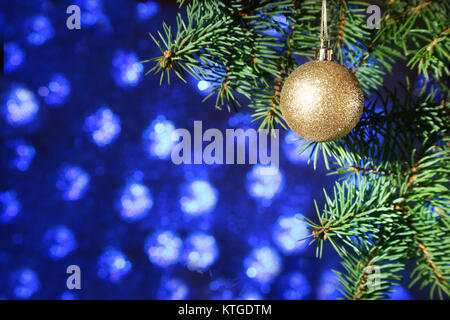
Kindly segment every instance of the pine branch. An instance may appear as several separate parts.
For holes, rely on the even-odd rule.
[[[252,115],[255,121],[262,120],[259,129],[274,129],[276,123],[287,129],[283,122],[280,107],[280,95],[282,86],[288,75],[293,70],[296,65],[296,63],[292,55],[292,45],[295,32],[299,27],[293,21],[288,28],[285,44],[284,45],[286,49],[281,57],[281,58],[276,59],[275,63],[277,72],[274,74],[275,76],[272,81],[274,85],[273,89],[261,88],[259,90],[255,90],[251,98],[250,108],[255,109],[255,111]]]
[[[307,220],[311,230],[312,242],[317,242],[317,255],[321,255],[324,243],[328,241],[342,258],[346,273],[339,273],[345,297],[355,299],[380,298],[385,294],[388,287],[384,286],[382,290],[368,290],[363,286],[367,279],[367,268],[373,265],[371,258],[382,256],[383,264],[395,265],[396,269],[382,271],[391,282],[398,277],[397,272],[403,269],[403,262],[399,260],[413,259],[417,260],[417,267],[412,275],[414,279],[411,284],[421,280],[422,286],[431,285],[429,294],[433,295],[436,288],[439,298],[449,294],[448,286],[450,247],[448,241],[450,234],[447,214],[434,215],[430,212],[434,206],[441,207],[445,213],[449,211],[448,193],[448,183],[450,176],[449,142],[447,136],[448,102],[434,103],[431,95],[412,100],[410,91],[406,91],[406,98],[401,102],[394,93],[389,92],[383,102],[383,112],[377,113],[370,107],[368,111],[372,120],[370,130],[380,127],[384,128],[383,140],[390,148],[389,152],[372,153],[370,145],[362,149],[357,147],[365,145],[356,139],[364,136],[356,134],[339,142],[332,142],[325,145],[328,153],[337,159],[335,173],[344,175],[342,184],[336,183],[333,195],[325,194],[326,206],[321,212],[317,209],[319,224]],[[395,228],[395,239],[383,240],[392,234]],[[422,147],[417,155],[417,143],[421,141]],[[380,148],[380,143],[375,143],[376,148]],[[401,145],[397,150],[391,147]]]
[[[362,245],[360,249],[360,254],[356,255],[346,252],[343,256],[343,265],[345,272],[335,271],[343,288],[342,292],[347,299],[358,300],[381,299],[388,298],[388,293],[392,291],[392,286],[396,284],[401,280],[401,276],[400,272],[404,270],[405,264],[400,260],[406,247],[406,243],[397,234],[406,233],[401,230],[393,230],[388,236],[369,247]]]
[[[447,147],[435,153],[435,146],[428,140],[425,144],[419,157],[410,170],[404,191],[404,196],[406,200],[398,204],[396,209],[402,211],[407,217],[407,225],[414,233],[413,243],[418,249],[412,256],[417,259],[417,266],[410,276],[415,279],[411,282],[411,286],[422,279],[422,287],[431,284],[430,296],[432,299],[437,288],[438,296],[443,300],[443,294],[450,295],[450,288],[448,280],[450,273],[450,243],[448,239],[450,235],[450,228],[447,222],[448,216],[440,215],[439,219],[430,213],[430,208],[426,204],[429,198],[442,198],[447,200],[444,208],[448,213],[450,208],[448,201],[449,196],[448,185],[450,173],[450,152]]]
[[[317,255],[321,257],[324,243],[330,243],[342,259],[343,272],[338,272],[344,295],[350,299],[377,299],[386,297],[392,286],[399,280],[406,261],[413,259],[417,265],[412,274],[412,284],[420,282],[422,287],[429,286],[431,296],[437,292],[440,299],[449,294],[450,245],[449,200],[448,184],[450,173],[449,139],[447,129],[450,119],[447,78],[449,74],[450,50],[448,20],[449,2],[444,0],[424,1],[385,1],[381,30],[370,30],[366,26],[366,3],[347,0],[329,0],[331,38],[335,38],[334,49],[338,61],[352,70],[362,84],[368,102],[358,125],[345,137],[337,141],[318,143],[306,142],[300,151],[310,150],[310,158],[315,167],[321,153],[326,167],[340,177],[332,194],[325,193],[326,204],[322,212],[316,207],[318,223],[306,219],[312,232],[309,238],[317,244]],[[238,109],[240,96],[249,99],[254,121],[260,121],[260,128],[285,127],[279,105],[280,91],[287,77],[297,66],[296,57],[311,58],[318,43],[321,6],[318,0],[252,1],[232,0],[216,1],[180,1],[187,13],[185,18],[178,14],[175,34],[165,23],[158,39],[151,35],[161,52],[161,56],[144,61],[156,63],[150,71],[159,72],[161,81],[173,72],[185,82],[188,75],[208,81],[212,86],[212,93],[204,99],[216,96],[215,108]],[[413,95],[409,83],[399,91],[381,88],[385,77],[400,59],[426,78],[421,94]],[[426,87],[434,79],[444,97],[436,103],[436,92],[426,93]],[[370,286],[371,269],[380,267],[379,286]]]
[[[317,254],[321,255],[323,243],[328,240],[341,257],[345,272],[336,272],[340,280],[343,295],[349,299],[374,299],[385,298],[390,289],[402,276],[398,273],[404,269],[404,264],[401,260],[408,245],[408,237],[412,237],[413,233],[404,224],[392,222],[403,218],[403,214],[395,208],[395,202],[401,201],[397,198],[396,189],[385,185],[388,180],[382,181],[373,177],[359,176],[357,184],[347,180],[343,185],[336,184],[333,199],[326,194],[326,207],[320,214],[318,210],[320,225],[316,225],[308,220],[308,224],[312,227],[312,237],[319,241]],[[375,278],[375,284],[368,280],[372,273]],[[374,272],[375,268],[379,268],[379,274]]]
[[[397,2],[393,2],[388,8],[388,12],[391,28],[388,36],[393,39],[394,44],[402,48],[405,57],[410,57],[407,65],[411,68],[417,68],[418,72],[423,75],[428,79],[430,75],[441,83],[441,78],[449,75],[448,65],[450,61],[450,45],[448,39],[448,18],[450,7],[450,3],[445,0],[424,1],[414,0],[409,3],[406,9]],[[446,88],[444,84],[441,89]]]

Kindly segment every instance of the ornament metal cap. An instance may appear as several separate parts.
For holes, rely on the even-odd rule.
[[[330,48],[329,47],[329,41],[324,42],[322,38],[320,48],[316,49],[316,54],[315,59],[319,61],[333,61],[334,59],[334,54],[332,49]]]

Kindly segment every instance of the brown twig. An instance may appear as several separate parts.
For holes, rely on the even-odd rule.
[[[371,267],[376,263],[372,261],[377,255],[378,246],[374,246],[372,253],[369,258],[368,262],[366,266],[365,265],[366,269],[363,275],[358,283],[356,287],[356,293],[353,299],[356,300],[360,300],[362,295],[363,287],[367,281],[367,278],[371,272]],[[360,267],[364,269],[364,266],[361,262]]]
[[[337,38],[337,47],[340,48],[340,45],[342,41],[343,37],[344,27],[345,27],[346,9],[347,5],[345,0],[342,1],[343,5],[342,10],[342,15],[340,20],[339,31]]]
[[[420,249],[425,260],[431,268],[432,272],[434,273],[437,278],[439,282],[443,283],[447,282],[443,275],[439,272],[437,267],[435,263],[430,256],[430,252],[423,242],[419,237],[417,229],[415,225],[411,222],[408,216],[408,225],[411,229],[415,231],[414,236],[417,242],[417,245]],[[425,156],[424,151],[421,156],[419,156],[413,167],[410,171],[410,176],[407,183],[407,190],[410,190],[417,179],[417,176],[419,172],[418,166],[421,159]],[[395,209],[402,212],[403,214],[408,215],[408,211],[405,208],[405,202],[403,201],[395,205]],[[423,150],[427,148],[423,148]]]
[[[390,173],[382,171],[371,169],[364,168],[355,166],[349,166],[348,169],[350,171],[352,171],[356,173],[362,172],[365,173],[371,173],[383,175],[387,175],[390,174]]]
[[[438,36],[431,41],[430,42],[426,48],[427,53],[428,52],[432,50],[438,43],[450,30],[450,28],[448,28],[445,30]],[[425,57],[425,52],[420,59],[419,62],[422,63]]]

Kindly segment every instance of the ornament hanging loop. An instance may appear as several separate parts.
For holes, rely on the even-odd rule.
[[[334,58],[333,51],[330,47],[330,42],[328,38],[327,17],[327,5],[326,0],[322,0],[321,26],[320,35],[320,46],[321,47],[316,50],[316,60],[323,61],[332,61]]]

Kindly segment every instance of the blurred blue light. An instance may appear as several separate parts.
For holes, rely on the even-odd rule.
[[[39,106],[35,98],[35,95],[30,91],[22,87],[18,87],[11,90],[6,102],[5,111],[6,119],[10,124],[19,126],[27,124],[33,120],[39,110]]]
[[[265,200],[271,200],[277,193],[281,191],[282,184],[283,178],[281,171],[273,168],[276,173],[271,175],[264,174],[268,167],[260,165],[254,165],[251,170],[247,175],[247,179],[248,191],[253,198]]]
[[[153,198],[149,188],[144,185],[137,182],[131,182],[124,189],[120,199],[120,210],[121,216],[124,220],[129,221],[136,221],[141,219],[145,217],[153,206]]]
[[[76,300],[78,299],[76,295],[71,291],[65,291],[61,294],[60,299],[61,300]]]
[[[78,200],[82,198],[89,185],[90,181],[90,175],[78,166],[68,166],[64,165],[60,170],[58,179],[56,185],[57,189],[61,191],[63,199],[70,201]]]
[[[423,75],[418,75],[413,87],[413,92],[416,96],[420,96],[422,92],[423,93],[428,94],[435,93],[435,96],[433,98],[434,101],[440,101],[442,96],[440,88],[435,79],[431,77],[427,78]]]
[[[283,150],[288,159],[293,163],[297,163],[304,162],[308,161],[310,152],[310,147],[299,155],[300,148],[305,141],[293,131],[289,130],[286,134],[283,142],[284,144]]]
[[[131,263],[123,252],[113,248],[108,248],[100,255],[98,262],[98,276],[101,278],[114,283],[120,281],[122,277],[129,273],[132,267]]]
[[[145,151],[151,156],[156,157],[160,159],[166,159],[170,156],[174,143],[172,140],[172,134],[175,130],[175,127],[172,121],[166,120],[165,116],[158,116],[145,130],[142,135]]]
[[[5,73],[10,73],[20,66],[23,62],[25,58],[25,55],[23,51],[16,43],[9,42],[4,44],[4,69]]]
[[[338,298],[342,297],[342,295],[336,287],[340,287],[339,281],[335,273],[330,270],[326,270],[328,271],[323,272],[320,277],[319,284],[316,288],[316,295],[317,299],[322,300],[335,300]]]
[[[49,256],[54,260],[58,260],[64,257],[77,248],[77,242],[71,230],[64,226],[57,226],[48,229],[44,235],[43,241],[45,245],[48,249]]]
[[[127,53],[120,50],[115,53],[112,64],[113,65],[112,74],[114,79],[119,86],[124,87],[129,86],[133,87],[137,85],[141,78],[144,70],[143,65],[139,61],[135,53]]]
[[[212,68],[203,68],[202,72],[201,70],[202,76],[200,79],[195,77],[189,77],[189,82],[191,86],[198,90],[198,92],[202,94],[203,95],[209,95],[212,91],[214,88],[214,80],[217,76],[213,70]],[[198,73],[200,73],[200,69],[194,68]]]
[[[226,279],[220,278],[219,278],[210,282],[209,287],[211,296],[211,300],[230,300],[234,298],[234,294],[233,289],[236,285],[231,281]]]
[[[54,31],[50,21],[47,17],[40,15],[34,17],[28,22],[27,27],[27,40],[30,44],[39,46],[43,44],[54,36]]]
[[[11,284],[13,291],[15,297],[21,299],[27,299],[31,297],[38,291],[40,287],[40,283],[37,275],[35,271],[29,268],[25,268],[20,270],[13,273],[11,277]]]
[[[10,166],[20,171],[27,171],[36,153],[34,147],[28,144],[22,140],[13,140],[7,142],[6,146],[12,153],[12,158],[10,161]]]
[[[87,131],[91,133],[91,137],[94,143],[96,143],[99,147],[103,147],[111,143],[117,138],[121,131],[121,125],[119,117],[113,113],[111,109],[103,107],[99,109],[93,114],[85,119],[84,128]]]
[[[204,80],[200,80],[197,85],[198,89],[201,91],[207,90],[209,87],[210,86],[209,82]]]
[[[296,272],[286,275],[280,283],[283,284],[283,298],[287,300],[299,300],[303,299],[308,296],[311,292],[311,287],[308,280],[306,276],[299,272]]]
[[[187,238],[185,242],[185,249],[183,255],[184,260],[187,266],[190,270],[199,271],[203,271],[208,269],[216,260],[218,256],[218,250],[215,238],[211,235],[206,234],[202,233],[194,233]]]
[[[0,223],[5,224],[11,221],[17,216],[21,209],[21,204],[17,198],[16,192],[9,190],[10,191],[0,192]]]
[[[279,255],[276,250],[272,248],[267,246],[263,246],[254,249],[250,254],[244,261],[244,265],[246,270],[246,274],[249,278],[254,279],[263,284],[271,282],[276,276],[280,273],[282,265],[282,261]]]
[[[187,186],[180,199],[181,209],[186,213],[190,215],[197,216],[211,211],[215,206],[217,202],[217,191],[209,182],[202,180],[196,180]]]
[[[262,32],[269,36],[276,37],[278,38],[283,36],[280,33],[279,29],[282,29],[287,29],[288,25],[287,24],[287,20],[285,15],[281,14],[277,14],[275,15],[271,15],[270,18],[272,21],[273,22],[277,22],[278,24],[279,30],[278,28],[268,29]]]
[[[137,4],[137,9],[138,19],[140,20],[144,20],[152,17],[158,13],[159,7],[158,3],[154,1],[148,1],[144,2],[141,2]]]
[[[187,299],[189,292],[189,288],[187,284],[183,281],[177,278],[163,279],[160,286],[157,292],[157,298],[161,300],[183,300]]]
[[[264,300],[264,298],[259,292],[252,290],[247,290],[249,291],[245,291],[241,294],[240,299],[245,300]]]
[[[358,40],[355,45],[349,44],[342,47],[342,56],[344,57],[343,61],[346,66],[350,69],[354,69],[361,60],[368,50],[369,49]],[[373,68],[377,65],[377,61],[372,54],[361,67],[360,65],[359,71],[367,68]]]
[[[40,87],[38,90],[39,95],[43,97],[46,103],[50,105],[59,105],[63,103],[66,99],[69,94],[70,94],[71,88],[69,81],[61,74],[55,74],[52,78],[47,86]]]
[[[406,289],[402,286],[398,285],[392,287],[393,292],[389,293],[390,297],[390,299],[395,300],[410,300],[412,299],[410,294],[407,289]]]
[[[307,227],[305,223],[302,219],[302,215],[295,215],[293,216],[280,216],[277,221],[273,233],[273,240],[282,251],[283,253],[288,255],[300,252],[304,250],[308,243],[304,240],[299,242],[299,240],[309,235]]]
[[[82,27],[90,27],[96,24],[105,18],[103,11],[102,4],[101,0],[76,0],[74,4],[79,6],[81,10],[81,23]]]
[[[177,263],[180,255],[180,251],[182,246],[182,241],[180,237],[174,233],[170,231],[161,231],[163,232],[158,232],[151,236],[146,239],[145,246],[145,250],[147,254],[150,261],[155,264],[161,267],[166,267],[173,264]]]
[[[229,126],[234,127],[239,127],[243,129],[249,128],[252,123],[252,119],[251,114],[247,114],[240,112],[228,118],[228,122],[227,120]]]

